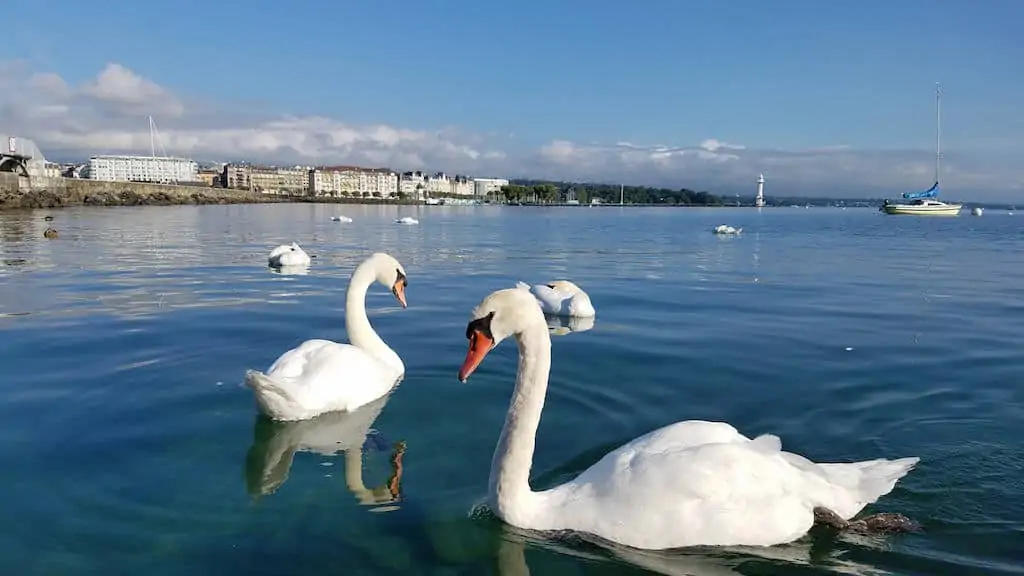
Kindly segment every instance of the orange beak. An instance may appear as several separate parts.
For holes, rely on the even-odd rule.
[[[469,348],[464,362],[459,370],[458,375],[459,381],[465,383],[469,377],[481,363],[493,346],[493,341],[489,338],[479,331],[474,331],[470,339]]]
[[[407,308],[407,303],[405,293],[405,284],[401,278],[393,285],[392,291],[395,297],[402,307],[403,308]]]

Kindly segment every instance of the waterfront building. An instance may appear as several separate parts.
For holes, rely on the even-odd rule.
[[[477,199],[493,199],[500,194],[503,187],[509,185],[508,179],[492,178],[474,178],[474,194]]]
[[[399,176],[391,170],[386,168],[368,168],[353,166],[334,166],[332,167],[318,167],[309,171],[308,178],[308,184],[311,194],[315,196],[357,196],[381,198],[391,198],[399,193]]]
[[[253,165],[243,163],[237,164],[231,163],[223,167],[220,180],[223,186],[228,188],[252,190],[267,194],[297,195],[307,193],[309,189],[309,172],[310,168],[301,166],[288,167],[266,166]]]
[[[83,172],[83,177],[103,181],[127,181],[161,183],[194,183],[198,181],[198,165],[194,160],[164,156],[135,156],[105,155],[91,157],[88,165]]]

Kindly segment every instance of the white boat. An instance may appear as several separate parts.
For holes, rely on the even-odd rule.
[[[962,204],[956,203],[947,203],[934,199],[916,199],[908,203],[888,203],[888,201],[881,207],[886,214],[895,215],[924,215],[957,216],[962,207]]]
[[[907,203],[891,203],[886,199],[880,209],[883,213],[893,215],[922,215],[957,216],[962,207],[962,203],[949,203],[938,200],[941,162],[941,97],[942,93],[941,84],[936,83],[936,138],[935,179],[934,184],[927,191],[912,193],[902,193],[903,200],[912,200]]]

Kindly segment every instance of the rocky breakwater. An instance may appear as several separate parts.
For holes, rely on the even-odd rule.
[[[242,190],[233,190],[220,188],[183,186],[128,182],[109,182],[64,178],[51,178],[44,186],[36,185],[26,186],[24,181],[17,185],[9,179],[0,180],[0,210],[67,207],[72,206],[132,206],[200,204],[238,204],[288,201],[286,198]]]

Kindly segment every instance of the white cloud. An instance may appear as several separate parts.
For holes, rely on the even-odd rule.
[[[733,150],[741,150],[745,149],[745,146],[722,142],[716,139],[712,138],[703,141],[700,145],[700,148],[710,152],[715,152],[720,149]]]
[[[822,195],[878,195],[925,188],[931,184],[932,164],[930,151],[873,151],[828,144],[805,150],[760,149],[712,138],[684,146],[650,145],[621,141],[611,144],[586,144],[560,138],[533,149],[523,149],[521,134],[469,134],[450,127],[429,131],[382,125],[359,125],[321,116],[272,116],[251,106],[228,103],[213,105],[176,93],[119,64],[111,62],[91,80],[72,86],[58,74],[30,69],[23,61],[0,61],[0,125],[3,131],[32,138],[49,157],[81,157],[102,153],[145,153],[151,148],[147,116],[153,115],[166,153],[204,160],[248,160],[285,163],[385,165],[397,170],[424,169],[487,176],[551,178],[687,187],[725,193],[752,193],[758,172],[766,173],[769,192]],[[1024,171],[1005,148],[988,154],[948,151],[942,183],[949,194],[977,199],[1024,191]]]

